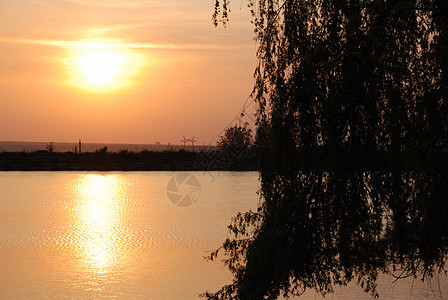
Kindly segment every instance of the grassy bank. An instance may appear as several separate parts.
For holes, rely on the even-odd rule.
[[[182,151],[167,151],[159,152],[153,151],[131,152],[125,151],[117,152],[104,152],[98,151],[79,154],[71,152],[60,153],[60,152],[37,151],[35,152],[0,152],[0,171],[82,171],[149,171],[154,170],[193,171],[232,170],[257,170],[257,163],[254,155],[250,154],[234,156],[219,151],[196,152]]]

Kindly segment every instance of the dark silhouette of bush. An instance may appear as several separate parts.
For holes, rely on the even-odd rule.
[[[229,156],[237,157],[241,155],[246,154],[250,151],[253,144],[252,131],[247,125],[245,126],[234,125],[229,127],[225,129],[223,137],[222,135],[217,143],[218,147],[226,154]]]
[[[105,154],[107,153],[108,147],[106,146],[103,147],[95,151],[96,153]]]
[[[50,143],[46,145],[46,150],[51,153],[54,152],[55,149],[54,142],[50,142]]]

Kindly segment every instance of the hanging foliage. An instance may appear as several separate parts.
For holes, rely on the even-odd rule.
[[[275,299],[280,295],[299,295],[309,288],[324,294],[333,291],[334,286],[354,281],[377,297],[376,280],[381,272],[400,277],[420,276],[424,279],[443,270],[448,252],[448,57],[448,2],[444,0],[404,0],[400,1],[370,0],[252,0],[248,3],[252,12],[258,49],[258,65],[254,71],[255,84],[252,96],[259,106],[258,117],[257,147],[260,151],[261,205],[257,211],[238,214],[229,227],[233,235],[210,258],[215,259],[220,251],[224,252],[224,261],[234,276],[234,281],[217,292],[203,295],[211,299]],[[228,22],[229,3],[216,1],[215,22]]]

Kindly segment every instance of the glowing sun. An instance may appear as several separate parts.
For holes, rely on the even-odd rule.
[[[103,51],[94,51],[81,56],[80,55],[78,62],[82,72],[83,76],[93,84],[98,85],[103,85],[110,84],[119,73],[122,72],[123,66],[125,59],[120,54],[111,52]]]
[[[79,42],[76,47],[70,49],[71,55],[65,61],[70,77],[69,84],[91,92],[101,93],[105,93],[117,90],[125,87],[131,85],[131,80],[145,63],[143,56],[130,49],[126,48],[126,45],[121,45],[118,43],[103,43]]]

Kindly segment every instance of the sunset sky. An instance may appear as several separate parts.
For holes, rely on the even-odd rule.
[[[234,119],[253,88],[252,74],[256,63],[255,53],[256,49],[249,12],[244,1],[232,3],[230,28],[214,27],[211,20],[214,0],[179,1],[129,0],[1,0],[0,7],[0,141],[77,141],[80,137],[86,142],[150,143],[156,142],[178,144],[183,136],[196,136],[199,144],[214,143],[225,126]]]

